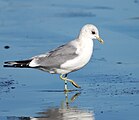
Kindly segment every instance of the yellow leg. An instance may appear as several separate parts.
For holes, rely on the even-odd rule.
[[[65,91],[67,89],[68,91],[67,86],[67,81],[71,83],[77,88],[82,88],[72,80],[67,78],[68,77],[63,77],[63,73],[62,75],[61,73],[60,78],[65,81]]]

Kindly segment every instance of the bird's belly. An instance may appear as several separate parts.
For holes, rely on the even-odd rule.
[[[93,49],[93,48],[91,45],[87,47],[82,50],[78,57],[75,58],[71,60],[69,60],[63,64],[62,63],[61,68],[72,71],[78,70],[79,69],[86,65],[89,61],[92,55]]]

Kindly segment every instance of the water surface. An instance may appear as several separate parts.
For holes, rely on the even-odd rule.
[[[121,1],[119,0],[115,1],[107,0],[103,1],[99,0],[95,1],[89,0],[66,1],[62,0],[57,1],[45,0],[40,1],[36,0],[23,1],[15,0],[14,1],[8,0],[0,0],[0,66],[0,119],[5,120],[34,120],[35,118],[38,120],[72,120],[76,119],[83,120],[125,120],[138,120],[139,100],[139,54],[138,55],[139,47],[139,18],[138,12],[139,10],[139,0],[125,0]],[[82,69],[69,75],[70,78],[75,80],[82,88],[81,90],[73,91],[69,93],[63,93],[64,83],[60,79],[58,75],[51,75],[38,70],[28,69],[21,69],[3,68],[3,62],[9,60],[16,60],[29,58],[35,55],[43,53],[52,49],[75,38],[78,34],[81,27],[88,22],[97,25],[100,31],[100,36],[104,39],[105,43],[104,45],[99,44],[99,42],[95,41],[94,55],[88,65]],[[75,89],[70,83],[69,84],[69,89]]]

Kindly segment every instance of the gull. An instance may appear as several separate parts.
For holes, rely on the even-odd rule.
[[[10,61],[4,62],[4,67],[8,67],[25,68],[33,68],[37,69],[53,74],[60,74],[60,78],[65,82],[65,91],[68,91],[67,81],[73,84],[76,88],[80,88],[80,86],[72,80],[68,78],[67,77],[69,73],[76,71],[84,67],[89,61],[90,60],[93,53],[94,42],[93,41],[97,39],[100,43],[104,43],[104,41],[100,38],[99,33],[99,32],[96,26],[91,24],[87,24],[83,26],[77,38],[65,44],[60,46],[53,50],[44,54],[41,54],[28,59],[17,61]]]

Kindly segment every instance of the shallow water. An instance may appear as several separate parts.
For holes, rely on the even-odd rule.
[[[47,0],[48,1],[42,0],[41,2],[37,0],[24,1],[14,0],[15,1],[7,0],[0,0],[0,64],[0,120],[45,120],[43,119],[51,120],[72,120],[76,119],[83,120],[125,120],[138,120],[139,102],[139,53],[138,55],[139,47],[139,17],[138,13],[139,9],[139,0],[134,0],[113,1],[109,0],[101,1],[100,0],[94,1],[90,0],[74,1],[65,2],[64,0],[55,1]],[[38,70],[28,69],[21,69],[3,68],[3,62],[9,60],[25,59],[52,49],[75,38],[77,36],[80,29],[86,23],[96,24],[100,31],[100,36],[104,39],[105,43],[104,45],[99,44],[98,41],[95,41],[95,48],[93,57],[87,66],[80,70],[69,75],[70,78],[75,80],[82,88],[81,90],[73,91],[65,94],[63,91],[64,82],[60,80],[58,75],[51,75]],[[70,83],[69,84],[69,89],[75,89]]]

